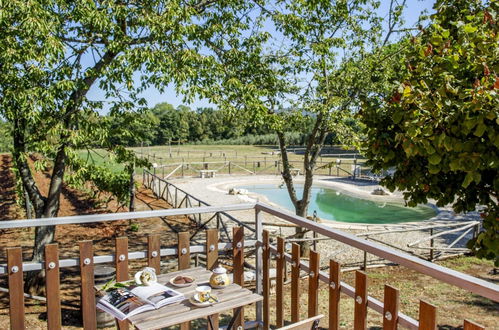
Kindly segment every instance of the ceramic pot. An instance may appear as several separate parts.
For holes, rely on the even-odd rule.
[[[214,288],[222,288],[228,286],[230,283],[229,277],[228,277],[226,269],[222,267],[218,267],[214,269],[213,268],[213,272],[210,278],[210,285]]]

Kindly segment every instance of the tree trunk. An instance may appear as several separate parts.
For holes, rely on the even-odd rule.
[[[291,200],[295,208],[296,215],[306,218],[311,196],[311,192],[313,181],[313,172],[315,168],[316,161],[320,154],[327,134],[327,128],[325,124],[325,117],[321,112],[317,117],[312,131],[307,139],[307,143],[303,161],[305,178],[303,194],[299,200],[296,194],[296,191],[294,187],[293,178],[290,172],[290,165],[287,153],[285,135],[283,131],[277,131],[277,133],[283,166],[282,176],[287,188]],[[301,256],[308,257],[310,250],[310,246],[309,242],[300,242]],[[295,238],[304,238],[306,231],[303,227],[297,227],[295,233]]]
[[[131,170],[130,176],[129,187],[129,191],[130,195],[129,196],[130,200],[129,205],[129,212],[134,212],[135,210],[135,180],[134,182],[135,167],[133,166]]]
[[[290,165],[289,160],[287,156],[287,150],[286,145],[285,136],[283,132],[277,132],[281,154],[283,166],[282,176],[285,183],[291,200],[295,208],[295,214],[302,217],[306,217],[310,196],[306,197],[307,196],[303,195],[301,200],[298,200],[295,188],[294,187],[293,178],[290,171]],[[310,252],[310,246],[309,242],[299,242],[301,254],[305,258],[309,256]],[[295,232],[295,238],[304,238],[306,231],[303,227],[296,227]]]
[[[60,197],[65,169],[66,163],[65,145],[60,145],[54,164],[48,195],[44,206],[41,218],[47,218],[56,217],[58,213],[60,204]],[[32,257],[32,261],[42,261],[44,258],[44,246],[53,242],[55,235],[55,226],[35,227],[35,238]],[[36,271],[26,273],[25,290],[31,294],[39,294],[43,293],[44,285],[44,271]]]

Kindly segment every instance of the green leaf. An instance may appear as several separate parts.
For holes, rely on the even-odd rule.
[[[475,130],[474,134],[475,136],[480,137],[482,136],[486,129],[487,128],[485,124],[481,123],[479,124],[478,124]]]
[[[405,86],[403,90],[403,96],[406,98],[410,96],[411,94],[411,87],[409,86]]]
[[[440,155],[436,153],[432,153],[428,158],[429,163],[433,165],[436,165],[440,163],[442,159]]]
[[[473,26],[469,24],[466,24],[463,29],[464,29],[465,32],[470,33],[475,33],[473,32],[477,31],[477,27]]]
[[[472,172],[468,172],[465,177],[464,181],[462,182],[462,186],[463,188],[467,188],[473,181],[473,174]]]

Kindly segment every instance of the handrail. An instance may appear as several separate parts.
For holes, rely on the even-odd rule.
[[[77,216],[55,217],[34,219],[16,220],[0,221],[0,229],[24,228],[29,227],[34,227],[58,225],[69,224],[79,224],[96,222],[115,221],[134,219],[171,216],[205,213],[212,213],[228,211],[236,211],[254,209],[256,203],[242,203],[240,204],[234,204],[223,206],[207,206],[178,209],[172,209],[145,211],[133,212],[124,212],[108,214],[85,215]]]
[[[260,202],[256,202],[256,209],[279,217],[295,224],[301,226],[338,241],[396,263],[430,276],[435,278],[443,282],[459,287],[497,302],[499,302],[499,286],[487,281],[441,266],[432,263],[410,255],[358,237],[354,235],[342,232],[331,228],[327,226],[298,216],[288,212],[280,210]]]

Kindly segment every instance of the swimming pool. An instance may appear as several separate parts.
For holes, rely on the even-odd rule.
[[[317,212],[317,216],[322,219],[333,220],[352,223],[377,223],[375,224],[419,221],[428,219],[436,215],[435,209],[425,206],[420,206],[412,208],[392,202],[380,202],[353,197],[328,188],[314,186],[312,189],[311,200],[308,210],[309,215],[312,215],[315,209]],[[285,186],[281,188],[276,184],[259,184],[257,185],[247,185],[236,187],[240,189],[246,189],[251,192],[263,195],[267,197],[269,201],[282,206],[294,212],[294,207],[289,197],[288,192]],[[297,192],[297,196],[301,196],[303,189],[303,185],[294,185]]]

